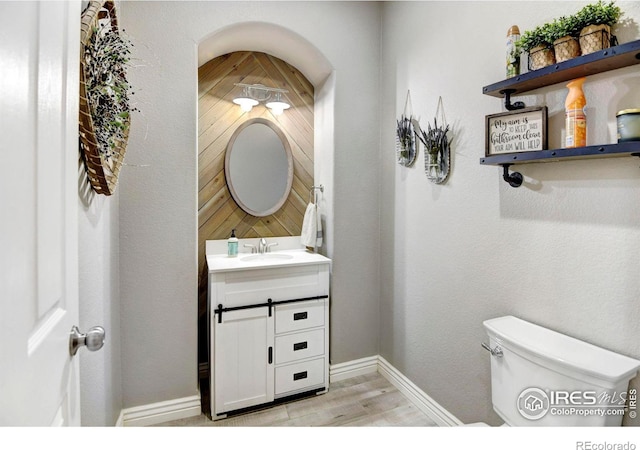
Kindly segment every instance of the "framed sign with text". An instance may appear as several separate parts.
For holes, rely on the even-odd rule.
[[[548,116],[547,107],[532,107],[496,114],[485,116],[486,134],[485,156],[534,151],[547,149],[547,120]]]

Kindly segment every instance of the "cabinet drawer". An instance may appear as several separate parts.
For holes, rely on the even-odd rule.
[[[279,305],[275,308],[276,312],[275,318],[276,334],[322,326],[325,324],[325,306],[326,300],[317,300]]]
[[[275,372],[275,395],[301,390],[318,385],[322,385],[325,381],[325,357],[294,364],[276,367]]]
[[[325,352],[325,330],[323,328],[310,331],[285,335],[276,337],[276,342],[275,346],[276,354],[276,364],[291,362],[306,358],[323,355]]]

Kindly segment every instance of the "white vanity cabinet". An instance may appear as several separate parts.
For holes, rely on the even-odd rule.
[[[216,260],[207,255],[209,267],[209,316],[211,409],[213,420],[224,417],[226,413],[257,405],[268,403],[281,398],[310,391],[327,392],[329,380],[329,259],[317,254],[300,251],[291,258],[251,259],[245,264],[235,261]]]

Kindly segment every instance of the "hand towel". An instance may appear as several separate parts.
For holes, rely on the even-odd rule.
[[[305,212],[302,227],[301,238],[301,242],[303,246],[310,247],[316,247],[318,228],[317,230],[318,223],[318,219],[317,208],[315,204],[309,203]]]
[[[323,236],[323,231],[322,227],[320,209],[316,207],[316,217],[317,221],[316,232],[316,238],[315,247],[318,248],[322,246]]]

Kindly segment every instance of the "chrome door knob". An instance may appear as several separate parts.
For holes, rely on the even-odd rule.
[[[89,351],[95,351],[99,350],[103,347],[105,339],[105,330],[99,326],[92,327],[86,334],[81,334],[77,326],[73,326],[70,333],[69,348],[70,355],[73,357],[81,346],[86,346]]]

